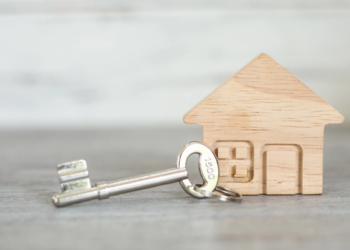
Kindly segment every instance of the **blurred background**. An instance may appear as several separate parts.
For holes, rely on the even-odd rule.
[[[264,250],[325,249],[345,249],[349,246],[350,216],[349,170],[350,160],[350,83],[350,0],[344,0],[173,0],[0,0],[0,249],[85,249],[190,249],[260,249]],[[56,167],[60,163],[80,159],[87,160],[92,183],[143,174],[175,166],[177,154],[184,144],[192,140],[201,140],[201,127],[183,124],[183,115],[196,104],[263,51],[282,65],[345,116],[345,124],[328,126],[325,133],[324,162],[324,195],[268,196],[245,196],[241,204],[207,200],[197,200],[188,196],[177,183],[113,197],[107,200],[82,203],[56,210],[50,198],[60,190]],[[193,183],[202,183],[197,168],[199,158],[196,154],[188,160],[189,178]]]
[[[22,129],[33,128],[79,128],[184,126],[182,118],[187,111],[261,52],[267,53],[291,72],[347,118],[350,114],[350,58],[350,1],[319,0],[307,1],[302,0],[288,1],[275,0],[229,1],[177,1],[161,0],[137,1],[23,0],[0,0],[0,128]]]

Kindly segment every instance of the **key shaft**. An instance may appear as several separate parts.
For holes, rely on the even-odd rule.
[[[164,170],[137,176],[109,182],[102,182],[98,183],[93,187],[84,190],[59,194],[52,197],[53,205],[59,206],[63,206],[75,203],[96,199],[104,199],[108,198],[112,195],[116,195],[153,187],[172,183],[180,181],[188,178],[188,173],[186,169],[182,168],[173,168]]]

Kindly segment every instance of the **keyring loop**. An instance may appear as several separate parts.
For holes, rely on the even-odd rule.
[[[201,193],[206,197],[213,197],[218,199],[222,201],[241,201],[242,197],[243,196],[239,193],[235,191],[222,186],[217,185],[214,191],[207,191],[200,189],[201,185],[196,184],[195,186],[194,184],[194,190]],[[220,193],[222,194],[217,194],[216,192]]]
[[[177,168],[182,169],[186,169],[187,161],[189,157],[193,154],[199,154],[199,168],[200,174],[203,179],[204,184],[200,186],[196,191],[193,185],[188,178],[180,181],[180,184],[185,191],[190,195],[196,198],[207,198],[201,192],[213,192],[217,185],[219,178],[219,168],[217,159],[215,155],[210,148],[201,143],[197,142],[191,142],[184,147],[181,151],[178,157],[177,164]]]

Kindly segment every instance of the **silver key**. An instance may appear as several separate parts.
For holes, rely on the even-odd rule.
[[[196,198],[206,198],[205,193],[213,192],[217,185],[219,177],[219,171],[218,162],[212,151],[206,146],[198,142],[191,142],[182,149],[177,160],[177,167],[144,175],[124,179],[110,182],[101,182],[92,187],[91,186],[88,172],[86,162],[82,160],[65,163],[58,165],[58,172],[61,184],[62,194],[58,194],[52,197],[53,204],[56,206],[62,206],[95,199],[105,199],[111,196],[167,184],[179,181],[183,189],[190,195]],[[189,181],[186,166],[187,160],[191,154],[199,154],[199,168],[204,184],[200,187],[196,187]]]

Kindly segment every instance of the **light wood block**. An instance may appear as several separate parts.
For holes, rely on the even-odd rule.
[[[296,170],[298,166],[296,152],[292,151],[267,151],[266,156],[266,185],[267,189],[266,194],[274,195],[277,194],[283,194],[294,195],[296,187]]]
[[[210,146],[213,151],[217,150],[219,144],[231,144],[242,143],[249,145],[249,153],[240,146],[236,147],[235,160],[243,159],[250,155],[251,166],[249,172],[251,178],[246,181],[227,175],[228,163],[222,164],[219,185],[234,189],[245,195],[272,194],[290,194],[294,193],[311,194],[321,194],[323,187],[323,150],[324,128],[326,124],[335,124],[344,122],[344,117],[331,106],[283,67],[266,54],[261,54],[249,63],[225,83],[220,86],[194,107],[184,116],[185,123],[203,125],[203,142]],[[279,153],[271,153],[267,148],[275,147]],[[219,150],[219,157],[226,157],[227,152]],[[292,149],[296,156],[291,156],[288,148]],[[267,162],[263,162],[265,152],[268,156]],[[292,175],[292,168],[297,172]],[[294,180],[294,188],[291,187]]]
[[[248,173],[247,168],[248,167],[237,165],[235,167],[235,172],[234,177],[241,178],[247,177]]]
[[[235,150],[235,155],[237,159],[243,159],[247,157],[247,148],[245,147],[237,147]]]
[[[229,159],[230,157],[230,148],[228,147],[219,147],[218,150],[218,158],[221,159]]]

